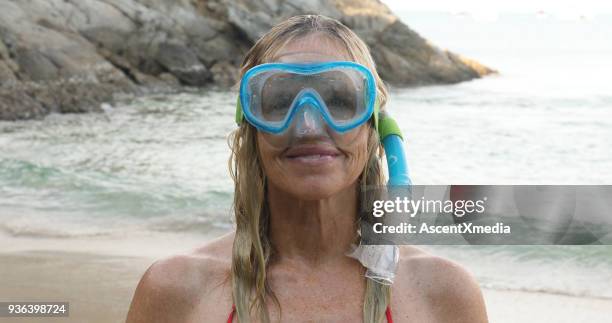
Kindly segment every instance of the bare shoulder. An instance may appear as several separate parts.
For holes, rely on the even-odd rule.
[[[127,319],[127,323],[148,322],[188,322],[200,306],[205,306],[208,300],[231,302],[229,291],[229,282],[231,263],[231,253],[233,238],[233,232],[207,243],[189,253],[176,255],[155,261],[146,271],[140,280],[133,297]]]
[[[421,300],[421,304],[429,309],[430,318],[438,322],[487,322],[485,306],[481,291],[475,279],[468,271],[458,264],[447,259],[432,255],[418,248],[410,246],[400,246],[400,260],[397,272],[396,282],[398,286],[396,293],[407,296],[415,296]]]

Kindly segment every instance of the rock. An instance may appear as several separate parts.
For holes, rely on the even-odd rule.
[[[127,46],[126,38],[129,38],[129,34],[117,31],[116,29],[107,27],[94,27],[96,28],[91,28],[81,31],[81,33],[84,37],[98,48],[102,48],[108,50],[113,53],[123,54]]]
[[[12,86],[16,84],[18,80],[11,69],[9,67],[3,60],[0,60],[0,86]]]
[[[47,114],[47,112],[40,103],[25,92],[25,91],[13,88],[5,87],[0,88],[0,120],[12,120],[10,121],[18,120],[39,118]]]
[[[3,60],[10,59],[10,55],[8,49],[4,43],[5,42],[0,41],[0,60]]]
[[[211,76],[208,70],[198,59],[195,53],[183,45],[176,43],[163,43],[159,45],[156,56],[157,62],[177,77],[180,81],[186,85],[197,86],[202,86],[206,84]]]
[[[448,51],[444,51],[449,57],[452,60],[459,66],[467,70],[467,73],[471,73],[475,78],[486,75],[499,73],[495,70],[481,64],[476,61],[463,56],[452,53]]]
[[[219,33],[226,25],[222,22],[217,20],[213,17],[208,17],[206,18],[197,14],[197,11],[190,7],[175,7],[172,13],[172,17],[176,23],[182,28],[186,36],[191,40],[209,40],[217,36]]]
[[[236,43],[231,41],[224,37],[216,37],[211,40],[193,43],[193,48],[199,59],[207,66],[211,66],[217,62],[222,61],[227,61],[234,65],[236,69],[237,69],[242,60],[241,55],[236,54],[246,52],[246,48],[237,46]]]
[[[252,45],[276,23],[296,14],[321,14],[338,19],[355,31],[370,47],[380,75],[389,84],[407,86],[460,82],[496,72],[468,58],[434,47],[398,19],[384,4],[377,0],[76,0],[39,0],[21,1],[0,1],[0,119],[11,120],[40,117],[51,112],[77,113],[100,110],[100,102],[112,101],[115,93],[142,93],[158,89],[173,89],[180,85],[205,86],[212,83],[229,88],[239,81],[239,67],[245,54]]]
[[[469,66],[459,59],[455,58],[454,54],[444,51],[432,46],[423,38],[399,20],[395,20],[377,34],[378,43],[370,45],[372,53],[377,63],[377,67],[382,78],[396,85],[421,85],[434,84],[455,83],[479,77],[488,74],[493,71],[474,62]]]
[[[165,41],[165,36],[158,35],[159,38],[133,36],[129,38],[127,42],[128,44],[124,56],[129,62],[131,66],[133,66],[141,72],[145,74],[156,76],[165,71],[161,65],[151,53],[156,52],[154,44],[158,42]]]
[[[242,31],[249,41],[254,42],[258,40],[262,36],[273,26],[272,22],[273,22],[272,18],[264,12],[252,12],[245,8],[239,5],[233,5],[228,7],[228,21]]]
[[[319,14],[338,19],[342,18],[343,14],[338,6],[341,1],[317,0],[289,0],[285,1],[281,1],[279,4],[280,5],[279,14],[281,16],[281,20],[291,16],[303,14]]]
[[[37,81],[54,80],[58,78],[59,74],[59,70],[50,59],[38,50],[25,48],[18,48],[15,52],[16,62],[20,67],[21,76],[33,81]]]
[[[61,113],[102,112],[100,105],[103,102],[107,102],[112,101],[114,89],[111,85],[105,84],[99,84],[95,87],[85,87],[78,83],[74,83],[70,82],[58,87],[59,92],[58,95],[59,107]]]
[[[164,85],[170,87],[177,87],[180,85],[180,81],[172,74],[168,73],[161,73],[158,78],[159,82],[160,82],[159,85]]]
[[[239,77],[237,67],[227,62],[223,61],[212,66],[210,70],[211,70],[214,83],[226,87],[231,87],[239,82]]]
[[[405,59],[400,55],[385,47],[382,47],[372,52],[372,54],[377,65],[377,70],[379,74],[383,79],[391,84],[402,84],[400,83],[415,84],[424,83],[429,81],[418,79],[422,76],[418,66],[413,62]]]

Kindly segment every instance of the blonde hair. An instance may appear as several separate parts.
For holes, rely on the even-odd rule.
[[[235,215],[236,231],[233,245],[231,274],[232,294],[239,323],[249,322],[253,309],[262,322],[271,322],[266,304],[269,297],[280,308],[278,300],[271,289],[266,278],[266,268],[271,256],[272,250],[268,235],[269,212],[266,197],[266,178],[259,155],[256,137],[257,129],[244,121],[232,134],[229,139],[232,152],[229,162],[230,172],[235,184],[233,211]],[[275,54],[286,44],[295,39],[319,32],[342,44],[353,60],[369,68],[376,80],[378,104],[383,109],[387,99],[387,89],[376,72],[375,65],[367,46],[354,32],[338,21],[321,15],[302,15],[292,17],[278,24],[258,40],[245,56],[241,69],[241,76],[250,68],[263,63],[271,61]],[[384,319],[386,308],[390,301],[390,287],[367,278],[363,309],[364,322],[378,323]],[[381,165],[382,148],[376,130],[370,126],[368,142],[368,162],[360,177],[361,186],[384,185],[385,181]]]

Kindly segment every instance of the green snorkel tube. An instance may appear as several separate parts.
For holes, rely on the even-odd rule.
[[[379,137],[384,147],[389,177],[388,186],[394,186],[405,185],[407,186],[412,184],[409,174],[409,169],[406,159],[406,155],[403,143],[403,137],[400,129],[395,120],[384,111],[380,112],[379,109],[378,104],[376,104],[374,114],[375,125],[379,135]]]

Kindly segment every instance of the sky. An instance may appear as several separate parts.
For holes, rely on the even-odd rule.
[[[535,13],[543,11],[553,16],[563,19],[569,19],[582,16],[590,17],[602,13],[612,13],[612,1],[606,0],[494,0],[422,0],[418,1],[412,0],[382,0],[382,2],[388,5],[394,12],[403,11],[442,11],[454,13],[458,13],[463,12],[468,13],[476,18],[493,19],[500,13],[506,12]]]

